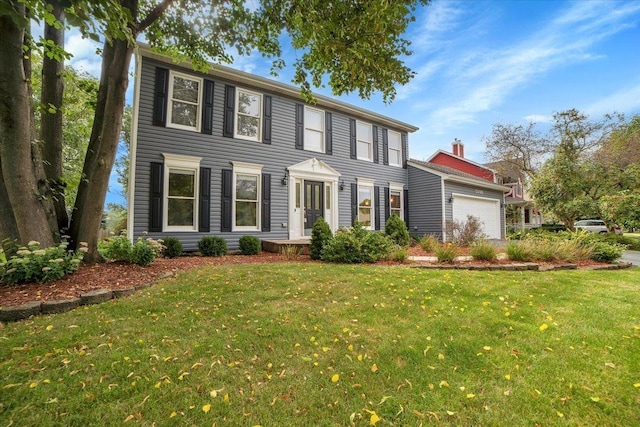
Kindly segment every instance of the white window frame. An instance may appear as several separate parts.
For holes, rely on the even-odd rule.
[[[389,165],[393,166],[402,167],[402,137],[400,133],[388,129],[387,134],[387,148],[388,150],[387,157],[389,161]],[[398,145],[399,149],[392,148],[391,145],[392,135],[397,136]],[[396,158],[392,157],[392,152],[397,153]],[[393,158],[396,161],[392,161]]]
[[[166,127],[174,128],[193,131],[200,132],[201,128],[202,105],[203,89],[203,79],[186,74],[170,70],[169,75],[168,98]],[[197,106],[196,119],[196,126],[193,127],[175,123],[172,122],[173,102],[176,101],[189,104],[194,104],[188,101],[174,99],[173,95],[174,81],[174,77],[177,77],[198,82],[198,100],[196,106]]]
[[[234,118],[234,138],[246,140],[260,142],[262,139],[263,113],[263,105],[264,99],[263,94],[251,90],[240,88],[236,88],[235,95]],[[239,134],[238,131],[239,116],[242,114],[239,111],[239,100],[241,92],[247,94],[259,97],[258,117],[258,129],[257,134],[255,137]]]
[[[399,213],[398,216],[402,219],[406,221],[404,217],[404,185],[400,183],[389,182],[389,201],[388,199],[389,207],[389,211],[391,216],[394,212],[391,206],[391,192],[395,192],[399,193],[400,203]]]
[[[357,186],[357,195],[358,209],[357,216],[360,223],[360,190],[365,189],[369,190],[371,195],[370,218],[371,218],[369,226],[364,226],[365,229],[374,230],[375,228],[375,206],[376,202],[375,197],[374,180],[365,178],[356,178]]]
[[[261,214],[262,208],[261,204],[262,194],[262,171],[264,165],[238,162],[232,162],[233,168],[232,208],[232,231],[261,231]],[[237,175],[257,176],[256,209],[256,226],[236,226],[236,204],[237,200],[236,195],[237,191],[236,184],[237,184]]]
[[[163,231],[188,231],[193,232],[198,230],[199,183],[199,175],[201,157],[186,156],[167,153],[163,153],[164,158],[163,199]],[[194,193],[193,226],[171,226],[168,224],[169,192],[169,177],[171,170],[189,171],[194,173]]]
[[[305,105],[304,110],[304,150],[309,151],[324,153],[325,151],[325,111],[315,108],[310,107]],[[309,120],[307,120],[307,112],[313,112],[320,113],[322,117],[320,122],[321,130],[309,128]],[[307,132],[320,133],[321,148],[318,150],[309,148],[307,143],[309,140],[307,137]]]
[[[373,162],[373,126],[368,123],[357,121],[356,124],[356,155],[357,159],[362,160]],[[370,139],[368,140],[362,139],[359,131],[358,130],[360,126],[368,126],[369,130]],[[366,157],[361,155],[359,148],[360,143],[364,143],[368,144],[368,153]]]

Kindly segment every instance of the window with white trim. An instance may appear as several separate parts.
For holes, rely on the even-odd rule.
[[[358,121],[356,127],[357,158],[363,160],[373,161],[373,136],[372,125]]]
[[[236,93],[235,111],[236,115],[236,125],[234,137],[238,138],[256,141],[261,141],[262,111],[262,95],[258,93],[243,89],[237,88]]]
[[[402,166],[402,148],[401,137],[400,133],[394,131],[388,130],[388,153],[389,165],[398,166]]]
[[[316,109],[311,107],[305,106],[304,111],[304,149],[306,150],[325,153],[325,140],[324,131],[325,115],[324,111]]]
[[[400,184],[390,183],[389,190],[389,201],[388,199],[389,207],[389,213],[392,215],[396,215],[402,219],[404,219],[403,214],[403,186]]]
[[[165,170],[164,177],[164,217],[163,231],[197,231],[197,216],[199,177],[199,167],[201,158],[196,157],[168,154],[163,154],[165,158],[164,166]]]
[[[366,228],[373,230],[375,225],[373,216],[375,211],[374,188],[374,181],[372,180],[359,178],[357,179],[358,201],[358,221]]]
[[[169,96],[169,102],[167,114],[167,127],[170,127],[196,131],[200,131],[200,127],[202,89],[202,79],[172,71],[170,71],[170,75],[168,92]]]
[[[242,230],[260,230],[260,217],[261,208],[260,204],[261,186],[261,177],[262,165],[233,162],[233,231]]]

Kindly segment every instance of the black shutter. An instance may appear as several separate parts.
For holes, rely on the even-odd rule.
[[[373,135],[373,159],[374,163],[379,163],[379,150],[378,131],[378,127],[374,125],[373,127],[372,125]]]
[[[358,218],[358,188],[356,183],[352,183],[351,186],[351,207],[352,225]]]
[[[201,131],[203,134],[207,134],[211,135],[213,132],[213,116],[214,94],[214,82],[210,80],[204,80],[203,95],[202,122]]]
[[[402,141],[401,145],[402,153],[402,167],[406,169],[407,167],[408,146],[408,137],[406,133],[401,134],[401,141]]]
[[[384,190],[384,194],[385,212],[385,223],[390,217],[390,188],[385,186]]]
[[[388,146],[388,130],[384,128],[382,129],[383,143],[383,164],[385,165],[389,165]]]
[[[150,193],[149,221],[148,228],[150,232],[161,232],[163,224],[163,205],[164,163],[151,162]]]
[[[156,68],[154,101],[153,122],[153,126],[166,126],[168,96],[169,74],[169,70],[167,69],[158,67]]]
[[[261,224],[263,232],[270,232],[271,230],[271,174],[262,174],[262,195]]]
[[[272,134],[271,136],[272,118],[272,97],[268,95],[264,95],[263,129],[263,135],[262,142],[265,144],[271,144]]]
[[[405,189],[403,194],[404,212],[404,219],[405,223],[409,228],[409,203],[408,198],[409,190]]]
[[[230,85],[226,85],[225,88],[224,118],[223,131],[223,137],[234,137],[235,106],[235,87]]]
[[[295,148],[300,150],[304,150],[304,105],[300,104],[296,104],[295,107]]]
[[[357,157],[357,151],[356,130],[356,123],[355,119],[349,119],[350,131],[350,158],[352,159],[356,159]]]
[[[233,170],[222,170],[222,187],[221,210],[221,232],[230,232],[232,228],[232,212],[233,174]]]
[[[325,153],[332,156],[332,113],[328,112],[325,112]]]
[[[379,230],[381,229],[381,225],[380,214],[381,213],[380,206],[380,190],[379,186],[375,186],[374,189],[374,211],[375,219],[374,217],[375,225],[375,230]]]
[[[210,232],[210,212],[211,178],[211,168],[200,168],[200,186],[199,211],[198,232]]]

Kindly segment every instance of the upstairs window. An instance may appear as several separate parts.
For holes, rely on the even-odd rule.
[[[169,107],[167,113],[167,126],[177,128],[198,131],[200,131],[201,104],[202,90],[202,79],[171,71],[168,90],[169,96]]]
[[[262,109],[262,95],[254,92],[238,88],[236,91],[236,124],[234,137],[238,138],[256,141],[261,141]]]
[[[325,116],[324,111],[305,106],[304,113],[304,149],[306,150],[324,153],[325,151],[325,139],[324,130]]]
[[[398,166],[402,166],[402,150],[401,137],[400,133],[388,130],[388,153],[389,165]]]
[[[357,150],[357,158],[362,160],[373,161],[373,136],[372,125],[360,122],[357,122],[356,128]]]

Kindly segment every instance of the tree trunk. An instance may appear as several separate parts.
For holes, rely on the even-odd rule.
[[[53,245],[54,241],[48,223],[48,217],[41,199],[47,196],[39,191],[39,184],[34,172],[34,166],[32,155],[38,151],[33,139],[33,111],[31,105],[29,76],[24,72],[29,70],[30,65],[24,62],[23,41],[26,30],[18,25],[19,20],[3,14],[0,18],[0,34],[4,35],[0,48],[0,90],[0,154],[4,186],[6,190],[8,203],[13,213],[17,235],[5,236],[18,239],[23,244],[33,240],[38,241],[44,247]],[[18,12],[21,18],[26,18],[27,14],[24,5],[17,2],[11,2],[11,7]],[[11,219],[0,218],[4,225],[0,229],[4,231],[11,231]],[[32,150],[35,144],[36,150]]]
[[[0,243],[6,238],[17,238],[18,234],[18,231],[12,208],[10,204],[2,173],[2,159],[0,156]]]
[[[41,102],[43,106],[41,114],[40,137],[43,143],[43,151],[45,160],[44,168],[48,184],[51,190],[52,200],[57,220],[57,228],[63,233],[68,229],[69,221],[65,201],[65,184],[63,180],[62,148],[63,144],[63,118],[62,111],[64,84],[63,80],[64,58],[50,58],[46,53],[43,57],[42,74]],[[57,46],[64,47],[64,28],[61,24],[58,28],[45,22],[44,38],[52,42]],[[64,24],[64,8],[59,0],[47,0],[47,6],[51,7],[52,13],[57,21]]]
[[[85,262],[98,262],[102,259],[97,250],[97,242],[110,175],[115,159],[121,130],[130,63],[134,47],[124,40],[113,40],[111,44],[105,42],[102,58],[102,69],[94,122],[83,170],[84,179],[80,183],[71,222],[71,232],[72,242],[76,245],[80,242],[87,242],[89,250],[85,256]]]

